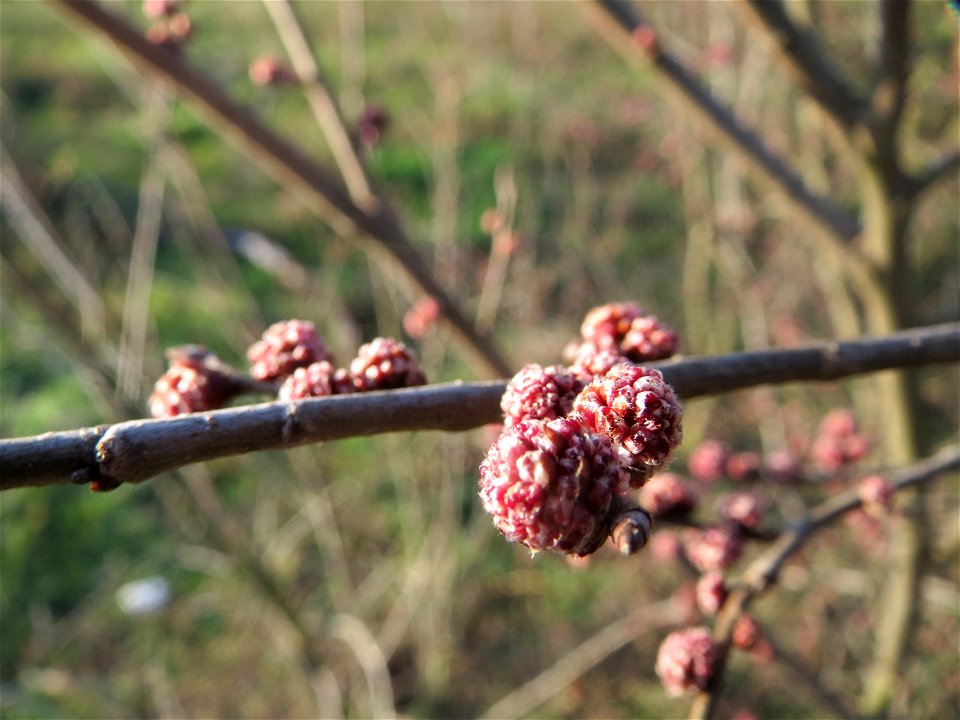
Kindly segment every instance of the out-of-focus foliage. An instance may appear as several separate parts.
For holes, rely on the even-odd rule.
[[[689,570],[646,554],[625,561],[604,550],[584,564],[529,554],[500,540],[476,498],[476,468],[496,429],[459,435],[401,434],[223,460],[102,496],[78,487],[6,492],[0,500],[0,677],[3,717],[124,716],[296,717],[317,715],[317,701],[352,716],[370,715],[384,664],[397,711],[411,717],[473,717],[569,653],[604,628],[639,610],[619,649],[524,713],[542,717],[667,717],[684,712],[684,704],[666,698],[652,670],[658,640],[691,611]],[[750,182],[737,159],[706,147],[691,120],[664,101],[652,76],[628,70],[590,28],[575,3],[300,3],[311,38],[351,123],[368,103],[385,107],[390,121],[368,164],[438,276],[472,310],[485,307],[495,336],[516,363],[555,363],[589,307],[611,300],[635,299],[679,331],[688,354],[777,346],[848,334],[858,309],[778,195]],[[296,316],[315,321],[342,363],[375,334],[400,336],[417,348],[431,381],[473,377],[473,370],[434,329],[418,340],[403,335],[402,318],[413,302],[396,277],[276,186],[176,99],[126,65],[107,44],[69,23],[53,4],[0,2],[1,141],[76,267],[103,300],[106,322],[91,331],[6,215],[1,215],[0,432],[6,437],[67,429],[143,414],[151,381],[162,372],[164,347],[199,341],[240,367],[248,344],[272,321]],[[647,8],[671,47],[797,166],[810,186],[853,208],[857,202],[856,171],[836,149],[821,118],[724,3],[660,3]],[[856,530],[841,524],[813,544],[802,561],[787,568],[781,590],[755,607],[764,626],[848,698],[859,692],[857,670],[869,662],[871,616],[885,560]],[[283,53],[262,5],[252,2],[185,2],[196,31],[182,52],[283,133],[325,163],[329,154],[305,103],[294,88],[254,88],[246,66],[262,52]],[[871,405],[868,379],[849,383],[764,389],[689,404],[678,470],[701,438],[716,435],[742,451],[803,450],[825,409],[856,403],[873,438],[884,416]],[[960,712],[957,661],[957,488],[946,483],[929,489],[933,533],[908,697],[897,698],[898,715],[944,717]],[[916,57],[902,136],[909,166],[921,167],[956,145],[956,24],[938,3],[915,3]],[[933,190],[920,204],[913,225],[915,324],[956,318],[960,256],[955,179]],[[147,315],[133,320],[146,340],[125,350],[138,388],[129,396],[113,391],[143,175],[155,162],[166,183]],[[732,659],[726,715],[747,706],[760,717],[815,715],[824,709],[779,666],[738,653]],[[818,3],[815,25],[853,78],[867,78],[878,31],[873,3]],[[291,607],[320,642],[324,666],[311,687],[290,619],[221,536],[202,491],[210,486]],[[927,449],[956,436],[957,373],[936,368],[916,375]],[[114,594],[125,582],[157,574],[171,582],[173,600],[156,615],[123,615]],[[480,227],[484,211],[513,205],[519,244],[509,255],[501,288],[491,236]],[[284,247],[307,279],[277,274],[235,251],[247,230]],[[790,517],[836,488],[808,483],[771,492],[776,517]],[[139,2],[110,4],[146,28]],[[369,638],[346,632],[357,620]]]

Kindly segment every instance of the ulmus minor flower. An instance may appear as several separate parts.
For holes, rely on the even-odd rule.
[[[576,420],[562,418],[550,421],[536,420],[523,421],[508,429],[494,442],[480,467],[480,496],[485,510],[492,515],[495,525],[508,540],[526,545],[533,551],[552,550],[581,555],[593,552],[604,541],[606,517],[613,498],[626,491],[628,484],[609,437],[587,431]]]
[[[655,670],[668,693],[672,696],[679,696],[690,690],[706,690],[720,655],[720,649],[706,627],[694,627],[669,634],[660,645],[657,656]]]
[[[270,380],[284,378],[298,368],[323,360],[333,362],[332,357],[312,322],[294,319],[275,323],[266,330],[260,340],[250,347],[247,356],[251,364],[251,375],[258,380]]]
[[[526,365],[510,380],[502,397],[500,406],[504,414],[504,424],[508,428],[524,420],[531,419],[551,420],[567,415],[571,410],[577,394],[583,389],[584,383],[579,377],[558,365],[543,367],[536,363]]]
[[[572,414],[590,430],[610,436],[619,450],[622,462],[634,472],[634,485],[639,486],[654,471],[666,462],[682,439],[682,409],[672,388],[666,383],[659,371],[628,364],[615,365],[605,376],[596,378],[576,397]]]
[[[350,368],[355,388],[359,391],[367,391],[419,386],[426,384],[426,377],[417,358],[411,349],[396,339],[379,337],[360,347],[356,358],[351,361]]]

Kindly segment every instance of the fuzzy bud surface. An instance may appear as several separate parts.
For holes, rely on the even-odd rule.
[[[251,364],[251,375],[259,380],[271,380],[283,378],[291,374],[298,368],[323,360],[332,363],[333,359],[312,322],[294,319],[274,323],[263,334],[262,338],[249,348],[247,356]]]
[[[720,653],[719,647],[712,638],[708,629],[704,627],[694,627],[669,634],[660,645],[656,659],[655,670],[668,693],[672,696],[677,697],[690,690],[705,690],[711,678]]]
[[[598,377],[577,396],[572,413],[591,431],[608,435],[617,446],[623,463],[629,468],[646,472],[635,474],[634,485],[640,487],[645,476],[665,463],[682,439],[682,409],[671,387],[665,383],[660,371],[627,364],[615,365],[604,377]]]
[[[610,439],[606,436],[589,432],[573,419],[562,418],[550,421],[536,420],[524,421],[505,431],[492,445],[480,467],[480,496],[485,510],[492,515],[495,525],[508,540],[526,545],[533,551],[554,550],[576,554],[590,554],[604,539],[594,537],[601,531],[612,499],[627,490],[627,482]]]
[[[557,365],[544,368],[538,364],[528,364],[517,373],[508,384],[501,400],[501,408],[504,414],[504,426],[509,428],[524,420],[531,419],[552,420],[566,415],[571,411],[574,400],[585,384],[579,377]]]
[[[350,368],[356,390],[363,392],[368,391],[418,386],[426,384],[426,378],[418,360],[410,348],[396,339],[379,337],[359,347],[358,356],[351,361]]]

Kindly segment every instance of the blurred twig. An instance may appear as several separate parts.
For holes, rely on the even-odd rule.
[[[680,100],[706,122],[730,148],[742,156],[759,175],[781,190],[799,211],[831,236],[845,242],[853,240],[861,232],[858,220],[829,198],[814,194],[784,159],[774,153],[757,133],[747,128],[742,121],[671,54],[663,47],[660,40],[639,11],[627,0],[596,0],[605,13],[612,30],[606,37],[633,60],[644,54],[648,57],[652,66]],[[653,35],[647,42],[648,49],[628,36],[647,31]]]
[[[636,640],[646,632],[674,624],[682,621],[682,613],[671,599],[650,605],[639,607],[627,615],[611,623],[579,645],[568,652],[556,663],[493,704],[481,717],[502,720],[524,716],[545,702],[621,648]]]
[[[217,457],[347,437],[423,429],[458,431],[500,421],[499,401],[505,387],[504,380],[473,383],[456,382],[416,388],[309,399],[293,403],[273,402],[158,420],[136,420],[120,424],[0,441],[0,490],[23,486],[106,481],[110,484],[143,481],[163,471]],[[658,365],[667,380],[684,399],[765,384],[804,380],[828,380],[880,370],[960,360],[960,324],[947,324],[896,333],[888,337],[816,344],[794,349],[738,353],[718,357],[683,359]]]
[[[59,5],[88,25],[110,38],[122,52],[148,74],[165,78],[176,85],[220,132],[234,141],[285,187],[307,199],[309,206],[323,215],[335,230],[345,235],[359,233],[359,237],[367,241],[367,249],[376,255],[387,254],[421,291],[437,300],[441,315],[462,345],[487,371],[501,376],[508,373],[508,364],[495,348],[489,338],[479,333],[460,307],[438,283],[401,226],[393,211],[383,201],[375,211],[367,212],[353,201],[349,194],[329,170],[307,157],[301,149],[275,133],[250,111],[238,105],[210,78],[189,64],[181,54],[151,44],[127,21],[89,0],[59,0]]]
[[[77,310],[83,332],[97,339],[105,335],[105,311],[99,295],[79,269],[77,263],[70,259],[64,249],[64,243],[57,237],[52,225],[23,182],[14,162],[5,148],[0,148],[2,158],[0,192],[0,202],[11,224],[29,250],[48,271]]]
[[[736,621],[755,598],[773,586],[786,562],[809,541],[814,534],[845,514],[862,506],[862,501],[856,487],[826,500],[810,512],[807,518],[783,533],[778,541],[749,564],[733,587],[717,616],[713,634],[722,649],[715,673],[707,690],[699,694],[692,705],[689,718],[711,718],[721,685],[732,634]],[[929,481],[944,473],[960,468],[960,446],[951,446],[914,465],[889,473],[889,479],[895,492],[901,492]]]
[[[781,57],[801,86],[820,106],[848,130],[861,122],[866,109],[866,102],[854,87],[841,73],[839,69],[825,54],[815,35],[793,22],[788,13],[786,5],[780,0],[743,0],[739,4],[764,32],[777,45]]]
[[[290,0],[264,0],[263,4],[271,18],[279,36],[285,47],[301,84],[303,92],[325,137],[353,201],[366,212],[375,211],[380,203],[372,191],[366,170],[345,126],[342,115],[330,91],[329,84],[321,71],[300,20]]]

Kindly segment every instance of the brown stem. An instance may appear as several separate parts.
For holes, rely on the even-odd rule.
[[[689,714],[690,718],[712,718],[721,687],[734,625],[755,598],[774,585],[785,562],[805,545],[816,532],[828,526],[838,518],[862,505],[862,501],[855,487],[827,500],[812,510],[806,520],[783,532],[778,541],[748,565],[726,599],[716,619],[713,635],[721,649],[715,672],[708,688],[695,698]],[[951,446],[919,463],[890,474],[891,484],[895,492],[901,492],[927,482],[944,473],[960,467],[960,446]]]
[[[837,65],[829,59],[814,34],[792,21],[782,0],[744,0],[740,5],[746,13],[777,47],[782,60],[807,94],[811,97],[843,127],[848,131],[860,122],[866,108],[866,103],[847,79],[843,77]]]
[[[106,483],[141,482],[169,469],[222,456],[370,434],[427,429],[459,431],[501,421],[499,402],[505,388],[504,380],[470,383],[457,382],[401,390],[306,399],[295,403],[273,402],[158,420],[137,420],[113,425],[0,441],[0,490],[26,486],[91,482]],[[827,380],[896,367],[960,361],[960,323],[899,332],[887,337],[818,344],[794,349],[740,353],[716,357],[683,359],[659,365],[665,378],[684,399],[766,384],[803,380]]]
[[[755,172],[781,190],[801,213],[833,237],[846,242],[853,240],[861,232],[858,220],[827,197],[814,195],[786,160],[773,152],[757,133],[746,127],[730,108],[712,95],[702,83],[663,47],[662,42],[657,38],[655,50],[647,53],[652,66],[688,109],[696,113],[730,148],[747,161]],[[598,4],[614,22],[619,32],[631,34],[650,26],[632,4],[623,0],[597,0]],[[638,44],[631,43],[630,55],[634,57],[642,51]],[[626,38],[618,38],[621,46]]]
[[[949,178],[956,179],[958,170],[960,170],[960,151],[956,151],[946,155],[911,177],[907,180],[907,193],[913,199],[941,180]]]
[[[391,258],[422,293],[434,297],[440,306],[441,315],[456,337],[477,361],[493,374],[501,376],[508,373],[508,365],[486,336],[479,333],[461,308],[437,282],[390,208],[383,201],[374,211],[366,212],[353,201],[347,191],[329,170],[310,159],[301,149],[275,133],[248,109],[237,104],[209,77],[190,65],[182,54],[149,43],[138,30],[125,20],[90,0],[57,0],[58,4],[91,27],[108,37],[125,56],[150,75],[164,78],[175,85],[220,132],[233,141],[266,171],[285,187],[306,197],[311,208],[323,215],[341,235],[356,235],[368,242],[368,250]]]

